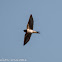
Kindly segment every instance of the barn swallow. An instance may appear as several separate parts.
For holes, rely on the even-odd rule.
[[[40,33],[38,32],[33,30],[33,25],[34,23],[33,18],[31,13],[27,26],[27,29],[23,31],[27,33],[25,33],[24,41],[24,45],[27,44],[28,40],[29,41],[32,34],[33,33]]]

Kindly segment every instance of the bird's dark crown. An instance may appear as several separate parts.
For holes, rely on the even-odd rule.
[[[24,30],[24,32],[27,32],[27,30]]]

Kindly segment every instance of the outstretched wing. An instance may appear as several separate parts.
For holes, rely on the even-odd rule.
[[[33,22],[34,24],[33,18],[31,13],[27,26],[27,28],[33,29]]]
[[[24,45],[30,40],[31,34],[32,33],[26,33],[24,39]]]

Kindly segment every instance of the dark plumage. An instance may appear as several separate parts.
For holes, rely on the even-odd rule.
[[[33,22],[34,24],[33,18],[31,13],[27,26],[27,29],[23,31],[27,33],[25,33],[24,41],[24,45],[27,44],[27,43],[30,39],[32,33],[40,33],[33,30]]]

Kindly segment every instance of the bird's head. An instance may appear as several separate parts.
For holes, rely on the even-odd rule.
[[[25,32],[27,32],[27,30],[22,30]]]

